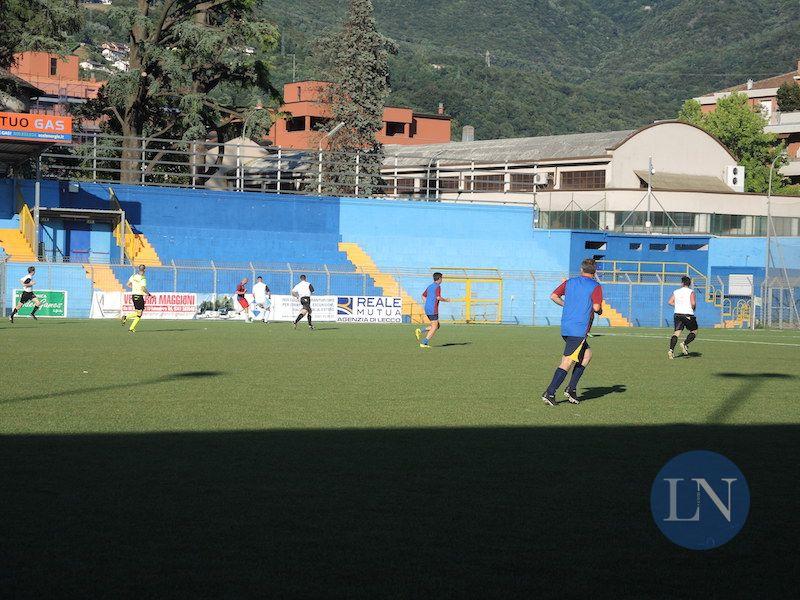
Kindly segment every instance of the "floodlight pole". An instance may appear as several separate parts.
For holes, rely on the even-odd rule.
[[[36,174],[34,200],[34,216],[33,249],[35,257],[39,259],[39,240],[40,218],[41,186],[41,156],[39,155],[36,159]]]
[[[329,138],[336,134],[345,124],[345,122],[340,122],[330,131],[326,133],[320,141],[318,149],[322,152],[322,145],[325,139]]]
[[[770,166],[768,184],[768,190],[766,202],[767,216],[766,248],[765,255],[766,259],[765,263],[764,290],[762,297],[762,320],[765,327],[767,318],[767,302],[769,273],[771,258],[771,198],[773,173],[776,162],[784,156],[784,152],[780,152],[773,160]]]
[[[648,178],[647,201],[647,211],[645,227],[646,227],[647,233],[652,233],[651,212],[652,181],[653,167],[653,160],[652,156],[649,157],[648,172]]]

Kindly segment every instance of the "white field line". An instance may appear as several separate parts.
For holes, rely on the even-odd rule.
[[[708,342],[719,342],[739,344],[743,343],[748,344],[797,347],[800,347],[800,343],[771,342],[748,340],[739,340],[719,339],[709,338],[698,336],[697,340],[703,343]],[[648,338],[665,340],[669,340],[669,335],[628,334],[616,333],[603,333],[597,332],[598,337],[607,336],[627,337]]]

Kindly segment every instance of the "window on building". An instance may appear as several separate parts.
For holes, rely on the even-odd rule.
[[[415,178],[398,178],[396,181],[396,194],[413,194],[415,191]]]
[[[698,244],[676,244],[675,249],[679,251],[708,251],[708,245],[706,244],[696,243]]]
[[[515,192],[534,192],[534,173],[511,173],[510,191]],[[539,191],[551,190],[554,186],[554,173],[547,173],[547,185],[539,185],[535,187]]]
[[[600,229],[599,223],[600,215],[599,211],[541,211],[539,220],[540,228],[549,229],[582,229],[587,230],[591,229],[596,230]]]
[[[58,58],[50,58],[50,75],[53,76],[57,75]]]
[[[605,250],[607,246],[606,242],[594,241],[585,241],[585,249]]]
[[[664,243],[652,243],[650,244],[649,245],[649,250],[654,251],[663,252],[667,252],[669,247],[668,244]]]
[[[331,118],[311,116],[310,120],[310,124],[311,130],[318,131],[322,129],[330,122]]]
[[[566,171],[561,173],[560,188],[568,190],[578,190],[601,189],[605,188],[605,170],[586,170],[584,171]]]
[[[780,236],[798,236],[798,223],[799,219],[794,217],[772,217],[771,219],[772,223],[773,235]]]
[[[642,249],[642,243],[630,243],[629,245],[629,249],[633,251],[641,251]]]
[[[711,233],[726,235],[753,235],[754,223],[750,224],[749,228],[745,215],[713,214],[711,218]]]
[[[386,136],[396,136],[405,134],[405,123],[393,122],[386,122]]]
[[[457,177],[443,177],[438,180],[439,191],[458,191],[460,188],[460,178],[456,176]]]
[[[305,117],[292,117],[286,120],[286,128],[287,132],[305,131]]]
[[[473,177],[473,191],[502,192],[504,191],[504,180],[505,178],[503,174],[492,174],[490,175],[477,175]]]
[[[653,231],[661,233],[680,233],[695,232],[695,219],[697,215],[693,213],[672,212],[667,217],[666,213],[660,212],[652,212],[650,217]],[[622,231],[646,231],[647,212],[643,211],[637,211],[631,214],[627,212],[615,212],[615,229]]]

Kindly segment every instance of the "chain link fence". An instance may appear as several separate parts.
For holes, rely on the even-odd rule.
[[[398,296],[403,298],[405,313],[420,317],[424,314],[422,293],[430,283],[433,269],[386,268],[374,273],[348,270],[341,265],[285,263],[281,264],[230,264],[186,262],[147,267],[148,288],[154,292],[196,293],[199,303],[233,298],[237,285],[245,277],[251,286],[259,276],[274,294],[289,294],[301,274],[306,275],[318,295],[341,296]],[[551,293],[567,277],[569,273],[492,270],[497,281],[488,282],[477,280],[468,287],[463,278],[445,276],[443,295],[456,301],[439,305],[443,321],[534,325],[556,325],[560,323],[561,309],[550,300]],[[629,281],[601,272],[599,277],[609,309],[596,321],[596,325],[624,325],[648,327],[672,326],[672,309],[667,302],[673,290],[680,286],[679,274],[650,278],[647,283]],[[57,263],[38,262],[36,266],[36,290],[66,292],[67,317],[89,317],[94,291],[123,292],[127,281],[134,271],[131,265]],[[710,297],[702,282],[698,282],[698,317],[702,326],[729,325],[742,315],[735,310],[739,307],[718,291]],[[775,285],[772,289],[766,317],[768,327],[788,327],[797,326],[796,307],[797,290]],[[28,264],[0,261],[0,306],[3,316],[7,316]],[[734,325],[744,327],[750,324],[748,311],[746,320],[740,319]],[[761,324],[760,310],[755,314]]]
[[[7,277],[6,273],[7,267],[7,262],[4,258],[0,258],[0,317],[4,317],[7,315],[6,304],[6,287]]]

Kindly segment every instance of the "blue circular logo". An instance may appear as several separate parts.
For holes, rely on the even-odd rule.
[[[738,534],[747,520],[750,504],[750,493],[746,479],[738,467],[726,457],[715,452],[698,450],[679,454],[664,465],[654,480],[651,491],[651,510],[655,522],[664,535],[677,545],[694,550],[704,550],[718,547],[726,543]]]

